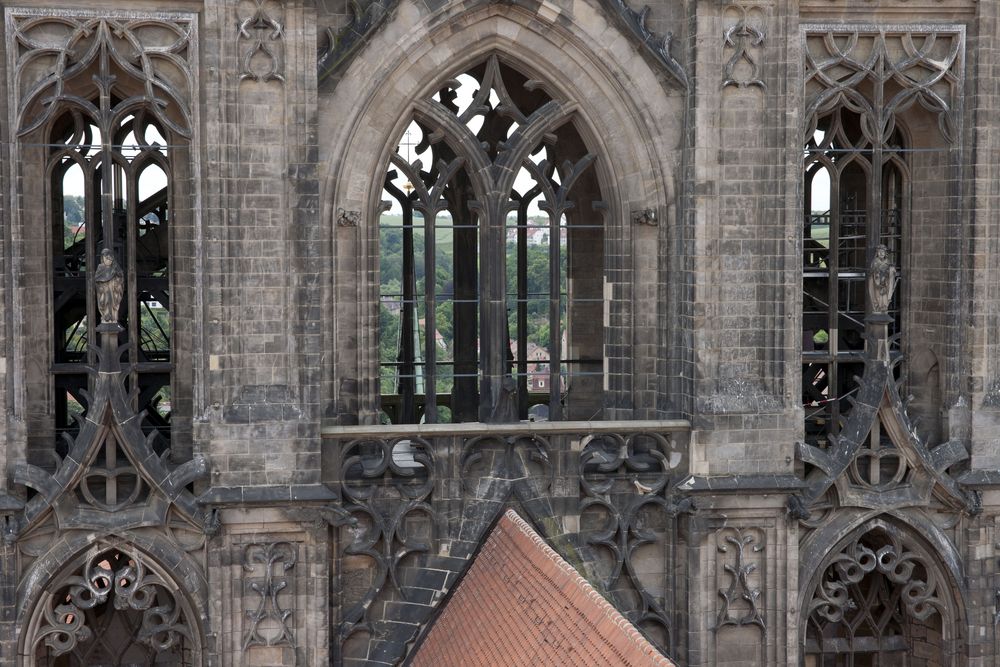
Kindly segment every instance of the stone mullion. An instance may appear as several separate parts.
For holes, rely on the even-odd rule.
[[[480,274],[481,278],[480,297],[480,346],[482,377],[479,420],[486,422],[491,421],[492,414],[503,398],[503,381],[506,370],[506,310],[505,219],[512,203],[507,192],[495,190],[485,196],[486,201],[479,207],[480,225]]]

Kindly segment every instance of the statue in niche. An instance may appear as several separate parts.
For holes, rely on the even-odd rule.
[[[867,279],[867,287],[869,303],[872,314],[887,314],[896,282],[896,269],[893,262],[889,258],[888,248],[884,244],[880,244],[876,248],[874,256],[869,267]]]
[[[124,290],[124,277],[122,271],[110,249],[104,248],[101,253],[100,263],[95,272],[95,278],[98,306],[102,324],[117,324],[118,314]]]

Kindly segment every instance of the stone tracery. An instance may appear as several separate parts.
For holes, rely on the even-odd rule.
[[[177,595],[176,586],[148,568],[142,556],[113,548],[98,551],[89,555],[80,570],[50,588],[41,601],[41,623],[35,631],[30,649],[35,664],[46,665],[59,656],[70,655],[73,664],[86,665],[109,661],[113,664],[132,663],[158,664],[167,659],[174,664],[190,664],[195,633]]]
[[[805,651],[813,655],[850,654],[856,656],[875,655],[879,661],[890,660],[892,655],[911,650],[915,644],[948,632],[948,627],[955,622],[949,604],[945,599],[947,585],[938,567],[906,532],[888,523],[880,522],[857,532],[825,560],[806,605]]]

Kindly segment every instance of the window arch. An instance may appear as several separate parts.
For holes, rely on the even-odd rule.
[[[12,208],[12,235],[15,240],[14,270],[24,276],[12,294],[13,312],[29,307],[19,326],[14,362],[23,381],[15,395],[15,410],[25,413],[27,460],[47,468],[53,464],[52,450],[62,454],[65,438],[76,433],[76,419],[87,411],[87,367],[95,362],[90,349],[98,323],[91,272],[105,247],[113,253],[124,272],[126,292],[117,321],[125,328],[120,341],[132,345],[123,355],[134,409],[147,411],[146,428],[159,431],[157,449],[166,448],[172,413],[191,414],[190,391],[179,402],[170,392],[177,361],[171,354],[178,331],[178,310],[173,302],[175,257],[181,261],[182,286],[189,295],[197,204],[196,165],[183,158],[195,132],[193,100],[197,67],[195,14],[162,12],[155,15],[83,9],[70,12],[38,10],[8,12],[12,39],[21,45],[12,62],[12,123],[17,140],[11,147],[19,198]],[[194,309],[186,306],[180,314],[181,336],[189,336]],[[185,381],[193,370],[191,359],[182,358],[179,365]],[[174,456],[185,457],[190,450],[187,443],[180,449],[173,447]],[[182,240],[179,253],[170,252],[177,239]]]
[[[23,635],[22,659],[24,665],[87,665],[104,664],[201,665],[201,637],[198,617],[182,587],[157,563],[129,545],[112,545],[100,540],[46,584],[26,623]]]
[[[127,355],[130,386],[138,389],[135,408],[147,411],[146,427],[169,439],[171,357],[169,195],[166,130],[141,106],[134,109],[120,109],[104,118],[79,108],[69,108],[55,120],[50,131],[48,168],[51,192],[53,316],[55,411],[57,433],[76,434],[75,416],[86,412],[87,365],[95,364],[94,352],[88,346],[96,343],[95,328],[99,320],[95,298],[94,269],[102,249],[110,248],[121,265],[126,277],[126,293],[118,320],[123,325],[122,342],[132,342]],[[117,107],[112,97],[109,110]]]
[[[495,54],[441,85],[431,97],[416,103],[412,119],[391,155],[383,186],[383,208],[379,224],[380,264],[379,323],[382,409],[391,422],[504,421],[530,418],[594,418],[600,416],[603,373],[603,223],[600,186],[593,166],[596,160],[573,125],[572,107],[553,99],[540,82],[527,78]]]
[[[957,640],[962,632],[961,606],[957,603],[952,572],[944,566],[934,548],[912,533],[910,529],[883,516],[862,524],[846,536],[813,567],[804,588],[801,634],[804,664],[809,667],[898,664],[929,665],[955,664]]]
[[[838,433],[841,421],[849,408],[850,397],[857,389],[855,378],[862,374],[865,333],[867,267],[877,246],[886,245],[901,283],[904,277],[902,264],[906,193],[909,181],[905,154],[906,146],[902,131],[897,126],[886,142],[873,141],[864,127],[864,115],[847,103],[819,117],[812,135],[807,140],[804,153],[804,175],[802,366],[802,400],[806,415],[805,432],[807,443],[825,447],[827,437]],[[889,328],[890,337],[901,332],[900,289],[896,288],[888,313],[893,318]]]

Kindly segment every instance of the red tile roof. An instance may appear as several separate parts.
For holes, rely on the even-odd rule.
[[[472,667],[577,665],[582,666],[651,666],[674,667],[632,625],[562,558],[513,510],[508,510],[495,527],[415,653],[411,667]]]

